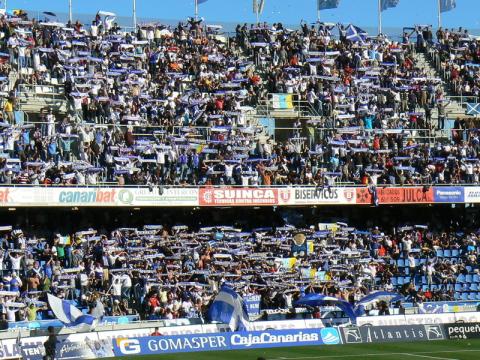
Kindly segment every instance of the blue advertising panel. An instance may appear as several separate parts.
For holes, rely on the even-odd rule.
[[[325,328],[321,329],[301,329],[241,332],[185,335],[169,336],[156,336],[136,338],[121,338],[113,340],[114,356],[122,356],[139,354],[146,355],[189,352],[212,351],[238,350],[264,348],[302,346],[335,345],[341,343],[341,336],[336,328]]]
[[[434,203],[465,203],[464,187],[450,187],[444,186],[446,187],[434,187]]]

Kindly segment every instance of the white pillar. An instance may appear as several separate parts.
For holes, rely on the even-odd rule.
[[[133,24],[134,30],[136,33],[137,29],[137,23],[136,6],[136,0],[133,0],[133,14],[132,12]]]
[[[317,20],[318,24],[320,21],[320,17],[321,13],[320,8],[320,1],[318,0],[316,0],[317,4]]]
[[[198,0],[195,0],[195,11],[194,9],[195,16],[195,20],[198,20]]]
[[[73,23],[72,6],[72,0],[69,0],[69,19],[70,23]]]
[[[441,0],[438,0],[438,27],[439,29],[442,25],[442,21],[441,8]]]
[[[382,32],[382,15],[381,0],[378,0],[378,34],[380,35]]]

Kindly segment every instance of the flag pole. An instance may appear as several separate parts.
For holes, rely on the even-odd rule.
[[[69,19],[70,23],[73,23],[72,6],[72,0],[69,0]],[[5,0],[5,4],[6,4],[6,0]]]
[[[133,0],[133,15],[132,13],[133,20],[133,24],[134,30],[136,33],[137,29],[137,23],[136,6],[136,0]]]
[[[317,4],[317,22],[320,23],[320,17],[321,13],[320,6],[320,1],[318,0],[316,0]]]
[[[378,34],[379,36],[382,32],[382,15],[381,0],[378,0]]]
[[[258,26],[259,23],[259,7],[260,3],[259,5],[258,0],[253,0],[256,1],[256,7],[255,5],[256,11],[256,20]]]
[[[437,1],[438,5],[438,28],[441,28],[442,24],[441,6],[441,0],[439,0]]]
[[[198,18],[198,0],[195,0],[195,19],[197,22]]]

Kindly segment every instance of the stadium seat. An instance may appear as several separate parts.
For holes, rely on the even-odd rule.
[[[443,256],[444,257],[451,257],[452,255],[452,253],[450,249],[444,249]]]
[[[458,257],[460,254],[458,249],[453,249],[452,252],[452,257]]]
[[[472,274],[467,274],[465,280],[465,282],[470,284],[471,282],[472,284],[473,278]]]

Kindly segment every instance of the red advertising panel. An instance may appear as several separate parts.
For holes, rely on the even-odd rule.
[[[269,188],[201,188],[199,195],[199,206],[246,206],[279,205],[279,189]],[[288,201],[289,193],[287,190],[285,194],[281,193],[282,203]]]
[[[377,195],[379,204],[402,204],[425,203],[433,203],[434,199],[434,193],[432,188],[416,187],[385,187],[387,188],[377,187]],[[357,200],[357,204],[373,204],[373,193],[366,187],[364,188],[357,188],[357,192],[356,196]]]

